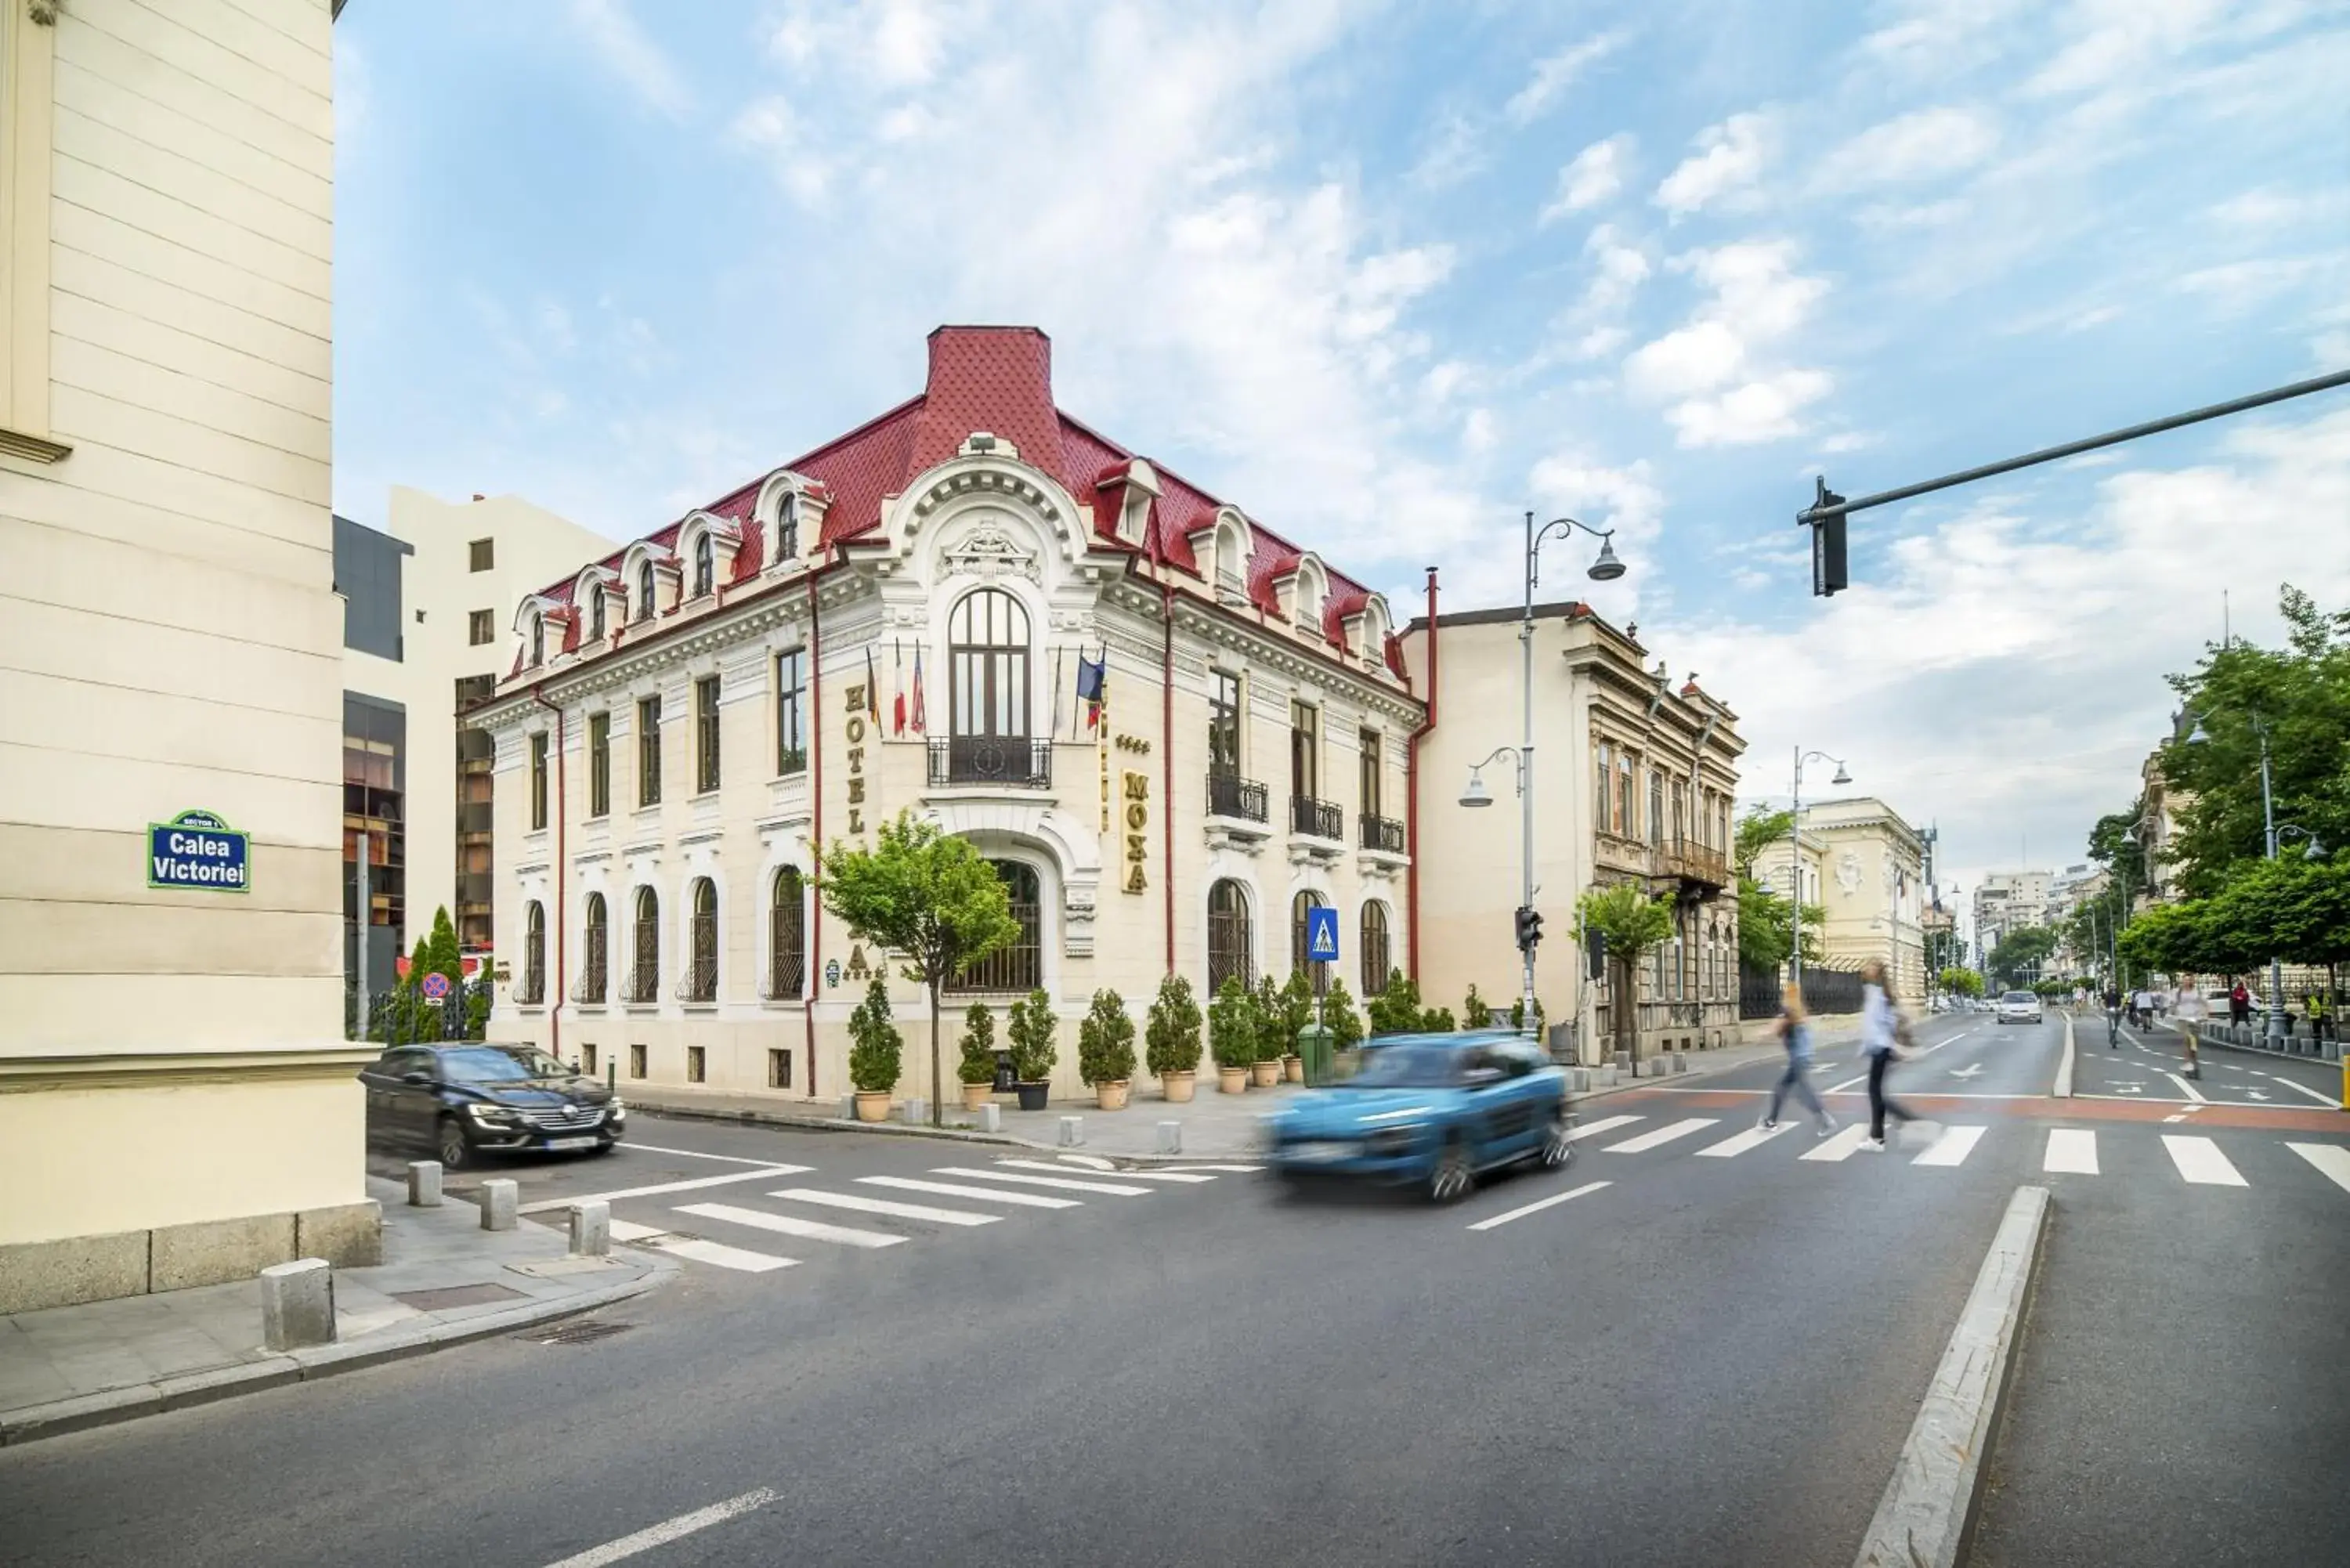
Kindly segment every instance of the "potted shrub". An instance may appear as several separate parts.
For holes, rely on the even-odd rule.
[[[1282,1038],[1279,1025],[1283,1012],[1282,998],[1268,977],[1263,977],[1253,995],[1253,1026],[1256,1045],[1251,1064],[1250,1082],[1253,1087],[1265,1088],[1274,1086],[1280,1079],[1282,1072],[1281,1060],[1288,1049],[1288,1043]]]
[[[1305,1082],[1304,1061],[1295,1050],[1300,1033],[1315,1021],[1315,1001],[1312,987],[1305,970],[1294,971],[1276,998],[1274,1031],[1280,1052],[1279,1064],[1282,1077],[1290,1083]]]
[[[1149,1012],[1146,1034],[1147,1064],[1151,1073],[1161,1081],[1165,1099],[1170,1103],[1189,1103],[1194,1096],[1196,1067],[1201,1054],[1201,1015],[1188,980],[1180,975],[1165,976]]]
[[[1343,980],[1334,980],[1323,1001],[1322,1016],[1325,1025],[1330,1031],[1334,1070],[1341,1076],[1350,1073],[1358,1057],[1360,1043],[1364,1037],[1363,1021]]]
[[[1097,1108],[1107,1112],[1126,1108],[1136,1058],[1134,1049],[1135,1027],[1121,997],[1114,989],[1097,990],[1087,1016],[1080,1022],[1078,1056],[1081,1079],[1097,1091]]]
[[[1048,993],[1039,988],[1008,1008],[1005,1033],[1016,1077],[1020,1109],[1039,1110],[1046,1108],[1050,1075],[1058,1058],[1055,1040],[1057,1024]]]
[[[1237,977],[1228,976],[1218,989],[1208,1012],[1209,1049],[1218,1067],[1220,1093],[1241,1093],[1246,1086],[1256,1049],[1255,1010],[1252,995]]]
[[[857,1119],[865,1123],[887,1120],[891,1093],[900,1075],[901,1036],[890,1021],[890,1008],[883,979],[876,974],[848,1022],[852,1043],[849,1057],[849,1075],[856,1092],[854,1098]]]
[[[990,1101],[996,1072],[993,1018],[992,1012],[984,1003],[974,1003],[967,1012],[965,1030],[962,1038],[958,1076],[962,1085],[963,1109],[974,1112]]]

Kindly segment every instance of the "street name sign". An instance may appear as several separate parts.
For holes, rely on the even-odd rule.
[[[1307,957],[1312,962],[1335,962],[1339,958],[1338,911],[1335,907],[1316,905],[1307,909]]]
[[[148,884],[149,888],[249,893],[249,835],[229,827],[215,813],[184,810],[167,824],[149,824]]]

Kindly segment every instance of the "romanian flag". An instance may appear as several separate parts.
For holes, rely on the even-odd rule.
[[[893,734],[901,738],[906,733],[908,716],[908,706],[904,678],[904,669],[901,645],[893,639]]]
[[[918,735],[926,732],[926,712],[924,697],[921,651],[918,645],[914,660],[911,695],[910,720],[911,728]]]
[[[866,661],[868,669],[868,680],[865,685],[868,721],[878,732],[880,722],[877,680],[872,652],[869,647],[866,652]]]
[[[1090,659],[1080,653],[1076,689],[1077,699],[1086,706],[1087,725],[1089,730],[1098,729],[1106,708],[1106,672],[1107,650],[1105,647],[1100,659]]]

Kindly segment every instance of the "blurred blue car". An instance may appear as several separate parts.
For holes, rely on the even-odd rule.
[[[1336,1177],[1423,1187],[1433,1200],[1449,1203],[1469,1193],[1480,1174],[1527,1159],[1554,1169],[1570,1163],[1574,1150],[1565,1074],[1540,1048],[1514,1033],[1480,1033],[1390,1036],[1367,1044],[1355,1075],[1332,1086],[1305,1091],[1266,1119],[1266,1158],[1277,1176],[1295,1180]]]

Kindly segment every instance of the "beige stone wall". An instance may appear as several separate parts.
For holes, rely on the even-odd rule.
[[[339,1047],[339,607],[330,590],[331,33],[328,0],[190,0],[169,18],[130,0],[79,0],[37,37],[10,6],[10,134],[20,133],[28,50],[53,49],[45,291],[48,439],[68,450],[52,462],[0,454],[0,557],[9,562],[0,641],[0,854],[13,869],[0,893],[0,1243],[359,1200],[359,1089],[337,1063],[296,1089],[226,1079],[202,1093],[205,1114],[172,1114],[180,1091],[136,1086],[137,1075],[192,1054],[310,1053]],[[146,826],[192,807],[211,810],[252,836],[252,890],[244,895],[149,890],[144,874]],[[115,1059],[126,1085],[69,1096],[55,1086],[57,1059]],[[29,363],[22,311],[11,316],[11,375]],[[36,231],[20,205],[11,243]]]

